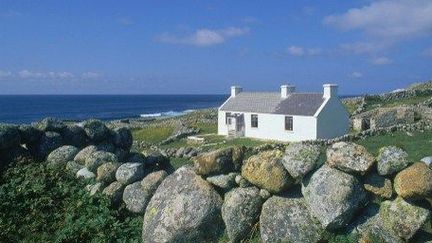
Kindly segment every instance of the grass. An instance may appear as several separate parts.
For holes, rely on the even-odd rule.
[[[193,162],[189,159],[185,158],[170,158],[170,164],[175,168],[173,169],[177,169],[185,165],[190,164]]]
[[[356,101],[358,100],[352,101],[351,99],[350,101],[344,100],[343,103],[345,107],[349,113],[349,114],[353,114],[354,112],[355,111],[356,111],[359,106],[361,102],[360,100]]]
[[[220,135],[213,134],[205,136],[206,144],[204,147],[205,150],[211,150],[233,146],[239,146],[252,147],[261,145],[270,142],[256,139],[243,137],[239,138],[228,139],[224,136]]]
[[[197,123],[197,124],[193,126],[196,127],[200,129],[199,135],[200,134],[206,134],[217,133],[217,123]]]
[[[421,132],[420,131],[412,132],[412,137],[405,132],[400,131],[388,134],[370,137],[356,142],[366,147],[368,151],[377,156],[378,151],[381,147],[393,145],[401,148],[405,150],[408,154],[411,161],[418,161],[424,157],[432,155],[432,132],[430,129],[429,131]]]
[[[173,127],[167,126],[159,126],[153,127],[155,126],[150,126],[145,128],[133,130],[132,135],[133,135],[133,139],[137,141],[143,141],[147,143],[152,144],[158,143],[164,140],[169,137],[172,133],[174,129]]]
[[[427,95],[425,96],[421,96],[413,97],[405,99],[396,100],[388,102],[385,102],[378,98],[371,98],[371,97],[366,100],[366,105],[365,109],[368,110],[372,110],[373,108],[380,107],[393,107],[403,105],[413,105],[418,104],[431,98],[431,96]]]

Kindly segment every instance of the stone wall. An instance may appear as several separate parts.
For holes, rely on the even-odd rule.
[[[28,161],[45,161],[51,152],[63,146],[67,145],[75,148],[78,150],[90,145],[92,145],[99,150],[108,152],[113,154],[122,160],[128,156],[132,143],[132,136],[130,131],[126,128],[108,129],[104,123],[98,120],[90,120],[79,123],[65,123],[59,120],[52,118],[47,118],[39,122],[29,125],[16,125],[0,124],[0,157],[1,165],[5,166],[11,163],[16,163]]]
[[[239,242],[251,238],[251,232],[259,230],[262,242],[322,242],[329,232],[358,233],[362,241],[369,242],[377,238],[385,242],[404,242],[417,237],[422,233],[421,229],[429,220],[431,207],[426,200],[432,196],[432,172],[428,164],[409,161],[407,152],[393,146],[381,148],[376,158],[363,147],[352,142],[318,141],[314,143],[268,144],[249,149],[236,146],[198,154],[192,156],[193,165],[184,166],[174,171],[166,157],[161,153],[154,151],[145,154],[130,152],[132,141],[131,132],[125,128],[110,130],[102,122],[93,120],[76,125],[67,125],[55,119],[47,119],[31,126],[20,127],[7,125],[0,126],[0,147],[2,151],[2,161],[13,163],[25,163],[20,156],[14,156],[15,162],[4,154],[26,154],[27,159],[39,159],[48,166],[64,168],[65,173],[72,173],[80,180],[88,181],[87,189],[90,195],[101,193],[107,196],[115,207],[123,205],[131,212],[143,216],[142,242],[216,242],[224,230],[231,242]],[[432,128],[430,124],[414,123],[403,127],[399,125],[389,128],[364,131],[359,136],[388,131]],[[353,139],[355,135],[347,135],[344,139]],[[331,146],[322,147],[320,142]]]
[[[321,160],[322,146],[294,143],[287,147],[263,151],[249,157],[244,157],[247,151],[240,147],[231,147],[200,154],[193,159],[194,165],[182,167],[164,179],[151,198],[145,210],[142,237],[144,242],[216,242],[219,235],[225,230],[231,243],[251,238],[251,232],[259,230],[262,242],[321,242],[329,232],[357,233],[364,242],[380,239],[384,242],[404,242],[421,234],[421,228],[428,222],[431,208],[426,199],[432,194],[432,172],[426,163],[411,163],[406,152],[399,148],[391,146],[382,148],[378,156],[374,157],[362,146],[353,143],[339,142],[326,149],[326,161]]]
[[[58,168],[73,175],[79,180],[85,180],[89,183],[86,187],[90,194],[103,193],[110,199],[113,205],[117,206],[123,202],[129,211],[136,213],[142,213],[149,198],[162,180],[167,175],[167,171],[172,171],[168,159],[157,151],[149,151],[145,154],[130,151],[133,141],[131,131],[125,127],[109,129],[104,122],[97,120],[88,120],[80,123],[68,124],[53,118],[47,118],[39,122],[29,125],[14,125],[0,124],[0,161],[1,169],[9,165],[37,162],[52,168]]]
[[[365,95],[361,97],[347,98],[343,100],[346,102],[360,103],[357,108],[353,113],[353,116],[363,113],[365,111],[367,102],[370,101],[391,102],[422,96],[432,96],[432,89],[425,89],[423,90],[404,90],[396,92],[387,93],[374,95]],[[430,99],[426,101],[421,105],[430,106],[432,103],[432,99]]]
[[[357,131],[361,131],[369,129],[373,129],[382,128],[388,127],[400,124],[407,124],[414,123],[415,115],[415,107],[407,107],[403,106],[401,107],[379,108],[366,112],[360,114],[352,117],[353,125],[353,129]]]

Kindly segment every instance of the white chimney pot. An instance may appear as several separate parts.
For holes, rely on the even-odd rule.
[[[338,85],[336,84],[325,84],[323,85],[324,91],[323,98],[326,98],[337,97],[338,93]]]
[[[235,97],[237,95],[241,92],[242,92],[242,88],[239,86],[231,86],[231,97]]]
[[[281,88],[281,98],[287,98],[290,94],[295,92],[295,86],[293,85],[281,85],[280,90]]]

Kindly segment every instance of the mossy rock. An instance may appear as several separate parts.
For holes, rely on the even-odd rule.
[[[289,187],[294,184],[294,180],[289,174],[284,167],[282,163],[282,159],[283,153],[278,150],[274,150],[270,151],[265,151],[251,157],[245,161],[242,167],[241,174],[246,180],[260,188],[266,189],[270,192],[274,193],[278,193],[283,191]]]
[[[202,175],[223,174],[228,172],[232,172],[234,170],[234,166],[232,157],[233,153],[233,148],[223,148],[225,149],[220,149],[210,152],[201,154],[197,156],[193,159],[194,165],[194,169],[197,174]]]
[[[395,190],[399,196],[408,199],[417,199],[430,198],[432,195],[432,170],[424,163],[418,162],[403,170],[397,174],[394,180],[394,184]]]
[[[430,214],[429,210],[415,205],[410,203],[406,201],[403,198],[399,197],[392,201],[386,201],[381,204],[380,211],[380,215],[383,221],[384,226],[392,230],[395,234],[404,239],[408,240],[429,220]]]

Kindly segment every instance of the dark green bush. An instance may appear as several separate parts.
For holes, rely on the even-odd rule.
[[[108,200],[101,195],[90,197],[85,190],[85,182],[78,180],[62,171],[49,169],[43,164],[32,163],[27,165],[17,165],[5,171],[0,180],[0,242],[112,242],[140,242],[142,217],[129,214],[126,210],[111,208]]]

